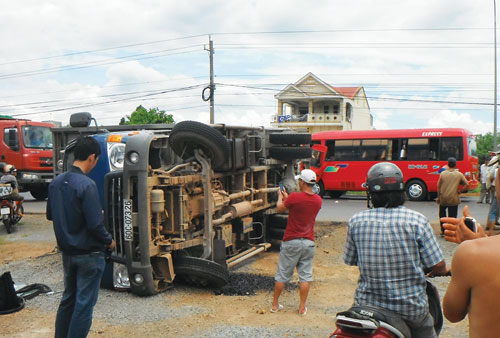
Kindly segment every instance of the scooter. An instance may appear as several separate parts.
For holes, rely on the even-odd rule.
[[[338,313],[335,319],[336,329],[329,338],[411,338],[410,330],[403,320],[395,320],[394,317],[388,316],[388,311],[383,309],[374,307],[361,305],[352,307],[346,311]],[[438,290],[428,279],[426,290],[428,298],[429,311],[434,320],[434,328],[438,337],[443,325],[443,317]]]
[[[6,228],[7,233],[11,233],[15,224],[16,224],[23,218],[18,214],[17,209],[20,208],[22,214],[24,211],[22,206],[18,206],[16,201],[12,200],[8,197],[12,191],[11,185],[0,184],[0,213],[1,219],[4,224]]]

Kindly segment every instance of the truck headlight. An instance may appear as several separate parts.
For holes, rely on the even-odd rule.
[[[118,170],[123,169],[124,159],[125,148],[125,144],[121,143],[114,143],[109,146],[108,152],[109,156],[109,160],[111,167],[112,170]]]
[[[128,272],[126,265],[117,263],[113,263],[113,285],[115,289],[126,289],[130,288],[130,282]]]
[[[40,178],[38,175],[34,174],[23,174],[23,179],[29,179],[36,180]]]

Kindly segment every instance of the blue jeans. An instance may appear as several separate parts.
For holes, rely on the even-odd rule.
[[[90,329],[92,322],[93,309],[97,301],[100,282],[105,266],[105,257],[103,252],[89,253],[91,254],[75,255],[62,254],[63,267],[64,273],[64,285],[65,289],[57,312],[55,327],[55,338],[63,338],[86,337]]]

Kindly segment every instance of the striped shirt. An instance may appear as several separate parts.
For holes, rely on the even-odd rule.
[[[366,210],[356,214],[349,220],[348,229],[343,259],[346,264],[359,266],[360,275],[354,301],[358,305],[368,305],[381,307],[397,313],[405,318],[414,319],[423,315],[428,309],[425,275],[422,269],[432,267],[444,259],[443,255],[427,219],[421,213],[400,206],[395,208],[379,208]]]

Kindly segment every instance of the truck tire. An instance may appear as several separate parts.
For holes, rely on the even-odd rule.
[[[274,134],[270,134],[270,142],[274,144],[294,145],[309,144],[311,143],[311,134],[289,133],[272,133]]]
[[[285,231],[285,229],[271,228],[269,230],[270,238],[276,240],[283,240],[284,235]]]
[[[177,155],[185,159],[192,157],[195,149],[202,149],[203,153],[210,159],[213,168],[219,168],[224,166],[228,160],[228,156],[230,152],[230,147],[226,138],[218,131],[212,127],[196,121],[184,121],[176,124],[169,135],[169,145]]]
[[[196,257],[184,256],[178,256],[174,261],[174,270],[176,277],[181,279],[187,283],[190,284],[203,287],[207,287],[220,288],[227,284],[229,277],[229,273],[227,268],[215,262]]]
[[[288,217],[288,215],[284,214],[274,214],[276,215],[271,215],[269,218],[269,228],[272,229],[285,229],[287,225]]]
[[[269,147],[269,156],[275,159],[286,161],[291,160],[307,158],[312,158],[312,149],[308,147],[293,147],[279,146]]]
[[[30,190],[31,195],[37,200],[43,200],[47,199],[48,195],[48,187],[44,187],[46,188],[39,188]]]

